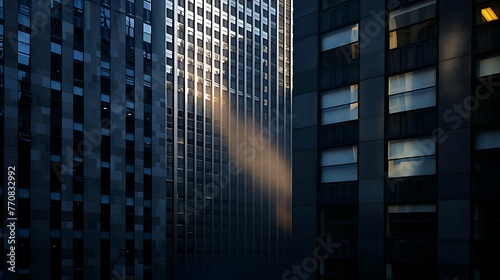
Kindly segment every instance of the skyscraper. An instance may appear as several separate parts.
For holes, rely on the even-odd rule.
[[[0,1],[0,85],[1,205],[0,216],[4,217],[0,279],[93,279],[243,279],[248,278],[275,279],[290,262],[290,172],[288,167],[291,159],[291,1],[190,1],[112,0],[90,1],[30,0]],[[15,239],[14,264],[11,250],[10,236]],[[15,230],[7,227],[15,219]]]
[[[318,264],[309,279],[496,279],[500,275],[495,268],[498,264],[500,212],[499,179],[500,122],[499,113],[499,30],[500,1],[396,0],[328,0],[312,2],[297,0],[295,6],[294,25],[304,27],[295,31],[294,96],[294,112],[297,116],[294,123],[293,234],[293,260],[295,264],[305,264],[313,258]],[[315,251],[317,240],[329,241],[337,246],[326,255]]]
[[[289,263],[290,247],[289,216],[291,211],[289,162],[291,158],[291,26],[291,1],[167,1],[166,13],[167,17],[167,103],[166,151],[167,155],[167,208],[172,219],[167,222],[167,242],[172,252],[172,261],[167,262],[176,277],[194,279],[205,277],[213,279],[276,279]]]

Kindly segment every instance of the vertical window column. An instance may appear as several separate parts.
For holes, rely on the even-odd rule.
[[[412,5],[401,7],[397,7],[389,13],[389,47],[388,58],[389,62],[388,67],[388,72],[393,73],[407,70],[435,63],[437,59],[437,50],[438,46],[437,33],[437,9],[436,0],[421,1]],[[388,3],[393,3],[389,0]]]
[[[31,254],[30,237],[30,220],[31,212],[30,208],[31,178],[31,142],[32,138],[31,129],[31,107],[32,107],[31,76],[31,1],[27,0],[18,2],[18,21],[17,44],[18,55],[17,59],[18,65],[18,94],[19,98],[18,109],[18,163],[16,175],[19,194],[17,204],[18,216],[24,218],[19,220],[18,227],[19,227],[17,243],[16,268],[18,275],[18,279],[30,279]]]
[[[100,216],[101,231],[100,250],[100,257],[101,279],[105,279],[109,278],[111,270],[110,253],[110,191],[110,150],[111,146],[110,131],[111,118],[110,111],[110,94],[111,90],[110,73],[110,29],[111,25],[109,0],[101,0],[100,15],[101,58],[101,76],[100,80],[101,100],[101,134],[102,138],[101,149],[101,177],[100,181],[101,193]]]

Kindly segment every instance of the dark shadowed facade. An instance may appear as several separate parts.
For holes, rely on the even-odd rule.
[[[500,244],[500,113],[500,1],[396,0],[338,0],[306,1],[296,0],[294,4],[294,112],[296,116],[293,131],[293,262],[314,279],[497,279]],[[315,251],[318,237],[336,244],[337,248],[326,255]],[[289,279],[304,278],[297,273],[289,275]]]
[[[1,51],[1,131],[2,217],[7,217],[7,168],[14,165],[16,169],[17,248],[16,263],[17,279],[125,279],[125,275],[136,276],[140,279],[152,279],[152,275],[165,275],[166,248],[165,173],[165,105],[164,4],[155,1],[153,9],[151,1],[82,1],[38,1],[23,0],[19,1],[0,1]],[[3,279],[13,279],[14,274],[7,271],[6,254],[2,253]],[[3,239],[2,247],[7,248],[7,241]],[[3,237],[8,233],[4,226]]]

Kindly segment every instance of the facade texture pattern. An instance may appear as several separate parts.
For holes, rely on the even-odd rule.
[[[500,128],[499,108],[500,46],[500,1],[396,0],[325,0],[313,2],[296,0],[294,4],[294,111],[297,120],[293,126],[293,262],[301,267],[313,258],[318,265],[308,279],[498,279],[500,218],[499,174]],[[315,250],[317,239],[336,243],[336,249],[320,259]],[[297,272],[292,277],[303,277]]]
[[[165,275],[166,252],[160,249],[166,247],[165,176],[165,147],[164,34],[164,5],[159,9],[151,9],[152,1],[37,1],[23,0],[19,1],[1,1],[2,83],[1,107],[2,139],[2,175],[6,178],[7,166],[15,166],[17,171],[17,279],[106,279],[128,275],[139,275],[150,280],[152,275]],[[6,260],[2,259],[3,277],[11,280],[14,275],[7,271]],[[7,184],[2,181],[2,202],[6,203]],[[2,203],[3,212],[7,205]]]
[[[171,253],[167,268],[177,278],[200,279],[277,279],[290,263],[290,226],[286,217],[291,211],[290,189],[291,175],[286,166],[291,159],[291,42],[291,1],[166,1],[166,5],[167,87],[166,117],[167,199],[167,216],[173,219],[167,221],[167,242]]]
[[[8,167],[16,167],[16,274],[8,272],[7,254],[1,254],[2,268],[0,279],[277,279],[290,263],[291,172],[288,167],[291,160],[292,6],[291,1],[231,1],[74,0],[0,1],[0,148],[2,182],[0,186],[0,217],[8,218]],[[7,249],[7,226],[0,229],[2,248]]]

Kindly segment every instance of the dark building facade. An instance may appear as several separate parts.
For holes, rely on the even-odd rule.
[[[144,279],[165,275],[166,248],[165,175],[165,39],[165,5],[160,1],[117,1],[113,0],[91,1],[39,1],[22,0],[18,1],[0,1],[1,55],[1,175],[1,216],[7,218],[13,216],[7,210],[13,179],[15,183],[16,251],[16,273],[9,272],[7,250],[2,251],[2,279],[114,279],[126,279],[126,275]],[[2,249],[11,248],[6,238],[12,234],[7,227],[2,227]],[[15,168],[14,178],[8,178],[10,167]]]
[[[500,40],[500,1],[396,0],[327,0],[311,2],[297,0],[294,4],[294,112],[297,118],[293,125],[293,261],[309,279],[498,279],[500,214],[500,168],[498,159],[500,148]],[[334,249],[318,252],[315,247],[326,242]],[[294,277],[305,278],[296,271]]]
[[[291,263],[291,105],[292,1],[192,1],[110,0],[90,1],[30,0],[0,1],[0,139],[1,209],[4,225],[0,230],[2,249],[0,279],[277,279]],[[9,272],[10,237],[15,232],[16,273]],[[17,218],[14,232],[7,227],[12,218]]]

